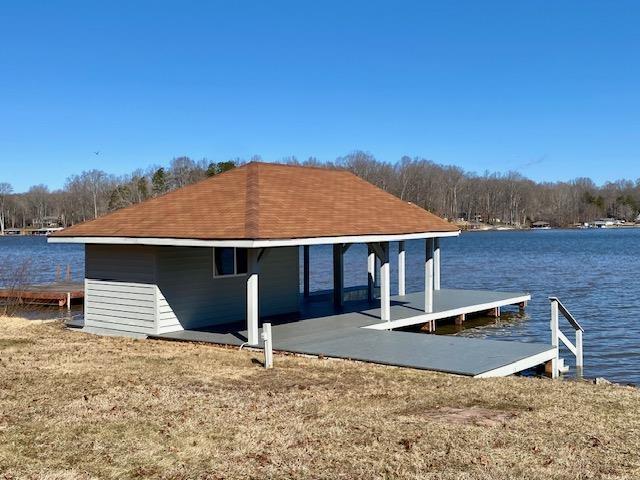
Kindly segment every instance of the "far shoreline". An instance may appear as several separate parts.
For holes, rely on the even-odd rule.
[[[626,226],[614,226],[603,228],[595,228],[587,227],[589,228],[569,227],[553,227],[546,229],[505,227],[480,228],[476,229],[468,229],[460,228],[461,233],[476,233],[499,232],[524,232],[547,231],[600,231],[623,230],[631,230],[640,229],[640,225],[630,225]]]

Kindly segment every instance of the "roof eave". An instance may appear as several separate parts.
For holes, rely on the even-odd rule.
[[[174,246],[225,247],[252,248],[261,248],[291,246],[315,245],[345,243],[350,244],[410,240],[430,238],[455,237],[460,234],[460,230],[452,231],[435,231],[398,234],[379,234],[344,236],[273,239],[221,239],[215,240],[179,238],[131,237],[99,236],[48,236],[48,243],[106,244],[117,245],[141,245]]]

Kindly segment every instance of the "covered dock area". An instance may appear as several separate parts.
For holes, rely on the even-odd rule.
[[[272,323],[273,348],[279,351],[361,361],[478,377],[507,376],[542,364],[555,358],[555,350],[550,344],[487,340],[444,335],[433,335],[389,330],[381,327],[379,307],[372,306],[367,300],[346,302],[340,313],[330,303],[322,301],[303,300],[299,314],[277,316],[263,320]],[[513,305],[525,295],[512,293],[462,290],[440,290],[435,296],[433,315],[439,318],[451,317],[451,312],[473,309],[480,297],[487,304]],[[151,335],[152,338],[242,346],[248,343],[247,323],[242,321],[223,325]],[[396,325],[415,317],[416,309],[420,309],[424,301],[421,293],[391,297],[390,319]],[[261,339],[255,346],[263,348]]]

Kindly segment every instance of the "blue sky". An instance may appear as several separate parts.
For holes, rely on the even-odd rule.
[[[368,2],[323,1],[129,2],[109,1],[3,2],[0,21],[0,181],[10,181],[18,192],[37,182],[60,188],[68,175],[93,167],[119,174],[184,155],[215,160],[260,155],[267,161],[292,155],[330,160],[356,149],[367,150],[383,161],[397,161],[402,155],[421,156],[476,172],[517,170],[538,181],[590,176],[597,181],[640,177],[640,2],[534,1]]]

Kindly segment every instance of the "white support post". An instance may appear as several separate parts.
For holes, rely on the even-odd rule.
[[[576,350],[576,367],[582,370],[583,366],[583,334],[582,330],[577,329],[576,332],[576,346],[575,344]]]
[[[433,282],[434,290],[440,290],[441,255],[440,242],[440,238],[437,237],[433,239],[434,241],[434,251],[433,255],[434,265],[433,269],[434,271],[434,280]]]
[[[551,300],[551,319],[550,323],[551,333],[551,341],[552,345],[555,349],[555,355],[552,361],[552,378],[557,378],[559,373],[559,337],[558,333],[559,327],[559,313],[558,304],[557,300]]]
[[[398,296],[405,296],[405,242],[401,240],[398,244]]]
[[[247,340],[249,345],[258,345],[259,341],[258,328],[259,330],[259,314],[258,291],[259,264],[258,259],[259,253],[259,249],[252,248],[247,250],[247,263],[248,273],[246,279],[246,303],[247,325]]]
[[[271,323],[264,323],[263,326],[262,338],[264,342],[264,353],[265,357],[264,366],[266,368],[273,368],[273,355],[272,334]]]
[[[368,257],[367,261],[368,277],[368,301],[371,302],[374,300],[375,295],[374,294],[375,282],[376,272],[375,274],[376,266],[376,257],[375,253],[370,245],[368,245]]]
[[[68,292],[66,294],[66,306],[68,311],[72,310],[71,309],[71,294],[72,293]]]
[[[390,321],[390,276],[389,253],[389,242],[381,242],[380,245],[381,260],[380,279],[381,285],[380,289],[381,305],[381,319],[384,321]]]
[[[426,313],[430,313],[433,311],[434,281],[434,242],[433,238],[427,238],[425,241],[425,303],[424,309]]]

